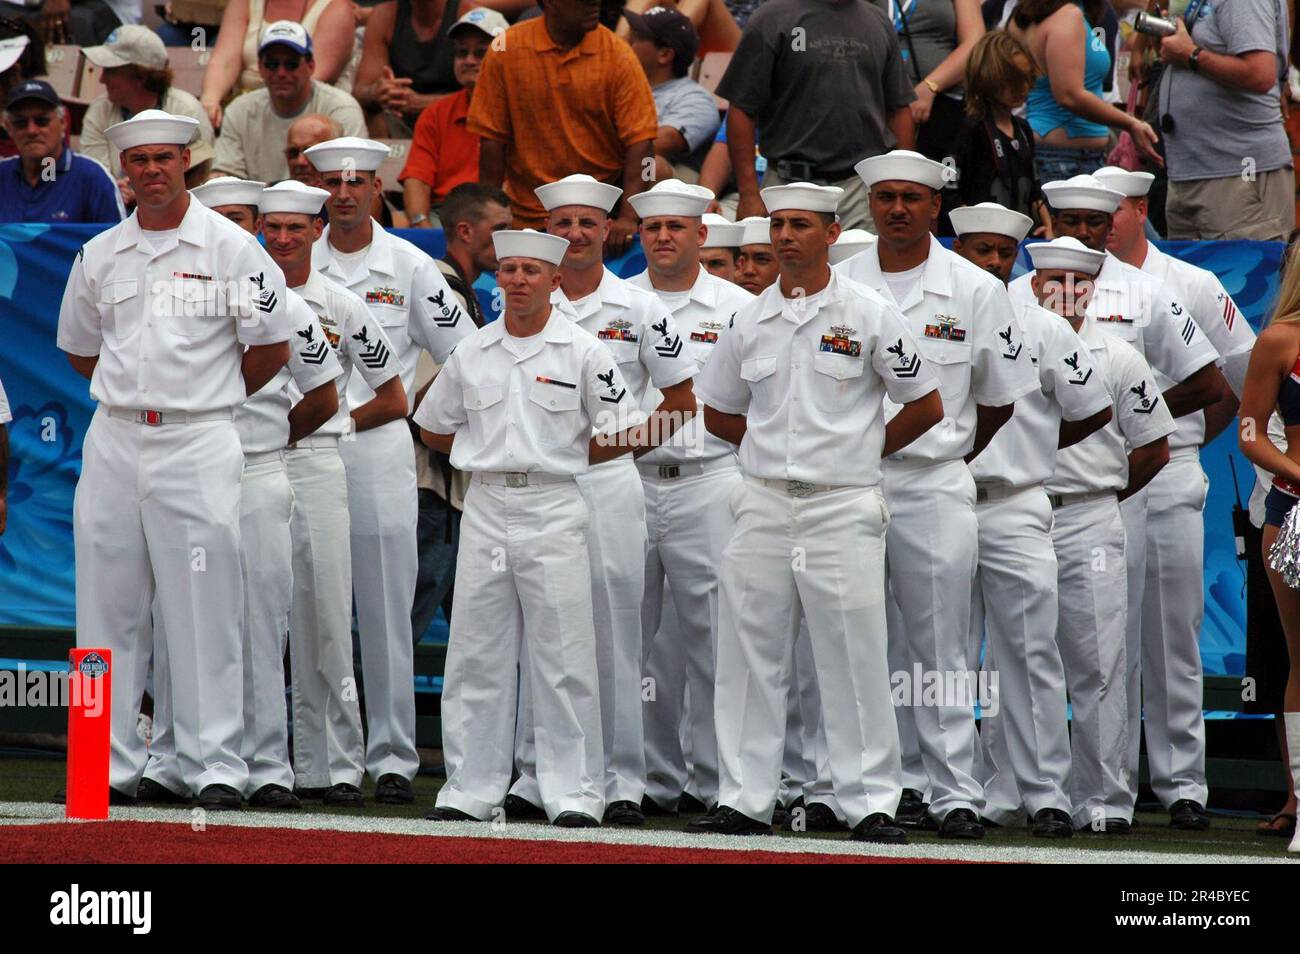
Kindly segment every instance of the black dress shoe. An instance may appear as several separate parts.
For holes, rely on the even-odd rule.
[[[682,815],[704,814],[709,811],[708,806],[699,799],[688,793],[683,793],[678,800],[677,810],[677,814]]]
[[[544,810],[519,796],[510,794],[506,796],[502,805],[506,818],[510,821],[523,821],[538,820],[545,821],[547,817]]]
[[[433,821],[467,821],[476,822],[480,820],[469,814],[454,808],[445,806],[436,806],[424,815],[425,819]]]
[[[239,792],[229,785],[215,783],[205,786],[200,792],[198,798],[199,806],[205,810],[218,811],[236,811],[242,809],[242,798]]]
[[[278,810],[296,810],[301,808],[301,801],[293,792],[283,786],[276,784],[267,784],[255,791],[248,801],[249,806],[255,808],[266,808]]]
[[[183,795],[148,777],[144,777],[139,784],[136,795],[136,800],[141,803],[152,804],[188,804],[192,801],[188,794]]]
[[[979,839],[984,837],[985,831],[974,812],[968,809],[954,809],[947,814],[939,827],[938,833],[940,837],[956,839]]]
[[[378,779],[376,785],[375,799],[377,803],[392,804],[412,804],[415,799],[411,782],[403,776],[392,773],[387,773]]]
[[[804,809],[804,831],[814,832],[847,831],[849,826],[837,818],[833,810],[827,805],[823,803],[811,802]],[[790,820],[785,828],[792,830],[798,815],[792,811]]]
[[[645,814],[636,803],[626,800],[620,800],[609,804],[606,809],[603,820],[605,824],[631,827],[644,826],[646,818]]]
[[[1180,799],[1170,806],[1169,813],[1171,818],[1170,827],[1178,830],[1195,831],[1203,831],[1211,827],[1211,821],[1209,816],[1202,805],[1190,799]]]
[[[772,826],[747,816],[727,806],[720,806],[716,812],[698,818],[688,824],[687,829],[694,832],[735,835],[764,835],[772,833]]]
[[[565,811],[558,814],[553,823],[554,827],[567,828],[600,828],[600,822],[590,815],[576,811]]]
[[[328,789],[315,787],[309,788],[299,787],[295,785],[292,793],[301,800],[321,800]]]
[[[929,805],[924,800],[922,792],[914,789],[903,789],[898,809],[894,817],[894,823],[899,827],[918,830],[925,829],[932,830],[937,827],[928,814]]]
[[[670,817],[678,814],[679,809],[670,809],[663,806],[647,794],[643,798],[641,804],[641,809],[644,816],[649,817]]]
[[[327,805],[354,808],[358,808],[364,806],[364,797],[359,787],[348,783],[339,783],[330,787],[323,795],[323,802]]]
[[[850,840],[873,843],[896,844],[908,844],[906,832],[895,823],[894,819],[883,813],[877,813],[869,816],[852,829],[850,836]]]
[[[1115,817],[1111,818],[1105,818],[1100,828],[1094,828],[1090,826],[1081,829],[1079,831],[1105,835],[1127,836],[1131,833],[1132,823],[1122,818]]]
[[[1071,838],[1073,834],[1073,825],[1069,814],[1061,809],[1049,808],[1043,808],[1034,815],[1030,834],[1035,837],[1052,838]]]
[[[805,807],[805,802],[802,796],[798,796],[787,808],[778,799],[773,812],[772,827],[777,828],[786,827],[790,822],[795,811]]]

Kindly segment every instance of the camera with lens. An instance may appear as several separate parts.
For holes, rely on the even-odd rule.
[[[1173,36],[1177,31],[1177,25],[1175,19],[1162,17],[1140,10],[1135,17],[1134,27],[1137,31],[1148,35],[1160,37]]]

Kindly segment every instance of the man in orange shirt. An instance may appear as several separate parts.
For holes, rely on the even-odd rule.
[[[471,100],[480,69],[494,38],[509,26],[501,14],[488,8],[475,8],[460,18],[447,33],[454,45],[453,70],[462,89],[438,100],[424,109],[417,120],[410,152],[399,179],[403,186],[405,210],[411,227],[441,227],[437,210],[451,190],[462,183],[477,181],[480,155],[479,138],[466,129]]]
[[[605,252],[614,256],[627,250],[639,222],[627,199],[648,187],[653,168],[652,146],[658,132],[657,110],[646,77],[630,47],[599,23],[600,0],[544,0],[542,17],[518,23],[498,39],[482,67],[468,118],[468,131],[481,137],[479,182],[504,188],[511,199],[516,228],[545,228],[546,215],[534,192],[535,187],[580,172],[623,189],[621,210],[611,218]]]

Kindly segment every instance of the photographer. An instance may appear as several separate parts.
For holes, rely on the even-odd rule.
[[[1282,114],[1280,80],[1286,73],[1288,44],[1285,0],[1189,0],[1185,14],[1176,20],[1176,32],[1160,40],[1160,58],[1166,65],[1157,95],[1161,128],[1165,135],[1169,187],[1166,212],[1169,239],[1207,239],[1236,238],[1284,241],[1295,224],[1293,163]]]

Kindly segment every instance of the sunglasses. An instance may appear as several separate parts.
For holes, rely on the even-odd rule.
[[[49,113],[26,116],[18,116],[7,112],[7,120],[15,128],[21,130],[31,126],[42,129],[49,127],[54,119],[54,115]]]
[[[264,57],[261,62],[263,67],[272,72],[276,72],[282,67],[291,72],[297,71],[302,64],[303,60],[299,57],[290,57],[282,59],[275,57]]]

